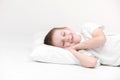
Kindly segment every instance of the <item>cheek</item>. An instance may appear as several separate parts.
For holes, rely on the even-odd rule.
[[[80,40],[78,36],[75,36],[73,40],[74,45],[75,44],[79,42]]]
[[[67,42],[66,44],[65,42],[65,47],[70,47],[75,45],[77,43],[71,43]]]

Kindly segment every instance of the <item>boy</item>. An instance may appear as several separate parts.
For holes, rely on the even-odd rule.
[[[96,67],[96,66],[98,63],[98,58],[100,59],[100,63],[102,64],[115,66],[120,65],[120,52],[114,53],[117,49],[117,51],[120,50],[120,45],[116,45],[116,41],[117,43],[120,39],[120,37],[118,40],[118,36],[115,35],[113,36],[106,35],[104,31],[103,30],[104,27],[101,25],[90,23],[86,23],[88,24],[83,25],[82,29],[80,33],[80,34],[75,33],[74,31],[67,27],[57,28],[53,28],[46,36],[44,42],[45,44],[54,46],[64,48],[70,51],[71,51],[72,54],[80,61],[81,65],[85,67],[89,67],[91,68]],[[85,50],[91,54],[95,55],[94,56],[90,56],[80,53],[81,50]],[[115,40],[109,41],[112,39],[117,39]],[[115,47],[118,46],[115,50],[114,47]],[[113,57],[114,56],[116,57]]]

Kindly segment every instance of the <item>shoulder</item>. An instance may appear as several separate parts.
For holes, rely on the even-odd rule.
[[[83,33],[84,32],[88,32],[92,34],[94,30],[99,29],[103,30],[104,28],[105,27],[101,24],[100,24],[89,22],[85,23],[81,26],[82,28]]]
[[[95,27],[103,27],[103,25],[101,24],[99,24],[91,22],[86,22],[88,23],[85,23],[81,26],[85,28],[86,27],[90,28]]]

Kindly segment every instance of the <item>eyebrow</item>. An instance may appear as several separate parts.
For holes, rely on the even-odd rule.
[[[65,46],[64,45],[64,43],[62,39],[60,45],[61,43],[61,47]],[[61,30],[60,35],[63,36],[63,31],[62,32]]]

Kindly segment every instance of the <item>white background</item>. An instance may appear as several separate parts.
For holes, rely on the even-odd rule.
[[[68,26],[78,31],[79,31],[79,27],[82,26],[80,25],[86,22],[94,22],[99,24],[103,24],[106,28],[107,30],[112,31],[119,32],[120,30],[120,0],[0,0],[0,50],[1,54],[9,49],[10,50],[17,50],[31,48],[33,40],[33,37],[35,33],[43,31],[47,31],[52,28],[50,27],[55,27]]]
[[[1,0],[0,3],[0,22],[1,32],[7,32],[11,31],[22,32],[30,33],[42,30],[46,30],[48,27],[52,26],[69,26],[77,28],[81,24],[85,22],[94,22],[98,23],[103,24],[107,27],[113,28],[111,27],[116,27],[120,26],[120,1],[118,0]]]
[[[24,44],[28,42],[32,42],[33,35],[38,32],[42,31],[46,31],[50,29],[51,27],[55,27],[68,26],[73,28],[74,29],[79,31],[78,28],[82,24],[86,22],[94,22],[99,24],[103,24],[108,30],[113,31],[119,32],[120,22],[120,0],[0,0],[0,38],[1,36],[0,42],[2,47],[6,46],[7,45],[11,46],[14,44],[19,44],[17,43],[21,41],[21,44],[18,45],[21,45],[24,41]]]
[[[20,48],[19,46],[21,46],[21,48],[25,47],[30,47],[33,41],[33,35],[38,32],[43,31],[47,31],[52,27],[56,27],[67,26],[71,27],[76,30],[79,31],[79,27],[82,26],[80,25],[86,22],[94,22],[99,24],[103,24],[106,28],[107,30],[119,32],[120,22],[120,0],[0,0],[0,45],[2,49],[2,50],[7,48],[5,47],[12,48],[10,47]]]
[[[12,72],[13,69],[13,71],[20,70],[20,71],[23,69],[14,69],[15,66],[23,61],[27,60],[27,56],[31,50],[32,49],[33,37],[35,33],[43,31],[47,31],[52,27],[68,26],[78,31],[79,31],[79,27],[82,26],[80,25],[86,22],[94,22],[99,24],[103,24],[106,28],[107,30],[112,31],[119,32],[120,30],[120,0],[0,0],[0,67],[2,67],[0,71],[4,78],[8,78],[8,80],[10,80],[9,78],[12,74],[14,75],[20,72]],[[12,62],[15,65],[10,66]],[[11,80],[13,80],[12,77]],[[9,65],[9,69],[8,67]]]

